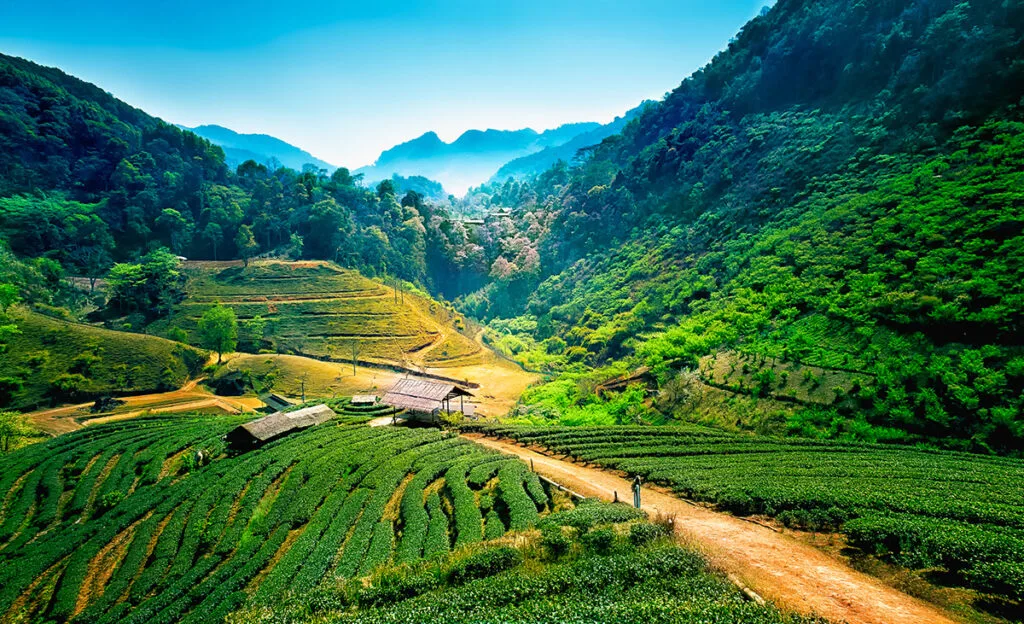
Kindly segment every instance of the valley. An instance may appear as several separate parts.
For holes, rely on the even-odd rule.
[[[535,3],[514,5],[349,7],[204,7],[202,29],[137,3],[23,19],[38,6],[12,6],[0,19],[23,30],[0,55],[0,622],[15,624],[607,623],[612,624],[1022,624],[1024,605],[1024,3],[999,0],[780,0],[754,9],[726,3]],[[39,49],[54,68],[15,54]]]

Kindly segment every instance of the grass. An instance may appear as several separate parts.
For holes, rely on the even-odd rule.
[[[69,400],[85,400],[99,395],[152,392],[177,388],[189,377],[199,373],[206,359],[206,353],[191,347],[153,336],[120,332],[59,320],[24,310],[16,310],[11,315],[21,332],[8,340],[6,353],[0,360],[0,377],[15,377],[23,380],[22,390],[7,398],[6,406],[21,409]],[[65,390],[58,390],[53,382],[62,378],[68,380]],[[0,406],[4,406],[4,397],[0,396]]]

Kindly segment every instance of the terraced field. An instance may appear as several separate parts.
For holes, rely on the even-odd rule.
[[[869,553],[880,555],[912,569],[943,569],[947,580],[1009,602],[1017,610],[1024,599],[1024,462],[1013,459],[901,447],[812,440],[739,436],[699,427],[565,427],[543,428],[484,426],[477,428],[491,435],[507,437],[582,461],[638,475],[671,488],[679,496],[709,503],[739,515],[769,515],[792,527],[844,532],[852,544]]]
[[[363,427],[364,418],[342,417],[238,456],[224,456],[221,436],[245,419],[240,417],[162,416],[92,426],[0,458],[0,617],[1,621],[112,622],[214,622],[244,603],[271,604],[286,590],[304,591],[328,578],[362,576],[393,562],[408,562],[443,555],[453,548],[530,525],[551,507],[545,489],[521,461],[436,430]]]
[[[170,322],[164,321],[153,326],[154,331],[165,333],[173,327],[183,328],[194,340],[198,321],[206,309],[219,302],[234,309],[241,325],[240,338],[250,349],[260,348],[339,361],[351,361],[354,344],[358,350],[358,360],[417,367],[445,367],[479,363],[483,352],[479,345],[457,332],[444,317],[438,304],[407,293],[396,298],[394,290],[364,277],[355,271],[343,269],[326,262],[289,262],[269,261],[243,266],[188,264],[187,299],[179,305],[178,312]],[[257,343],[246,331],[245,323],[258,316],[267,321],[263,343]]]

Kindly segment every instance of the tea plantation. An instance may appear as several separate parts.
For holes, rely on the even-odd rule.
[[[228,624],[266,624],[334,622],[412,624],[543,622],[675,624],[718,622],[741,622],[753,624],[824,623],[816,618],[795,616],[748,600],[720,574],[711,571],[701,556],[672,544],[663,525],[646,522],[645,514],[625,505],[588,502],[568,511],[553,513],[539,523],[541,531],[517,535],[516,541],[488,542],[439,559],[382,570],[365,580],[324,583],[310,592],[286,597],[272,608],[251,605],[228,616]]]
[[[187,269],[187,296],[170,319],[157,322],[150,327],[153,331],[168,335],[176,328],[184,331],[191,342],[195,342],[198,320],[208,308],[219,302],[233,309],[241,325],[240,348],[254,352],[260,349],[351,362],[354,344],[359,359],[373,362],[394,363],[409,360],[433,366],[461,365],[474,362],[482,350],[476,343],[455,331],[446,311],[438,304],[408,292],[395,297],[395,291],[352,271],[324,262],[275,262],[225,268],[199,265]],[[256,316],[266,321],[261,336],[254,335],[250,323]]]
[[[707,502],[739,515],[765,514],[797,528],[843,531],[853,545],[911,568],[942,567],[960,584],[1010,600],[1024,601],[1024,464],[1021,460],[915,448],[812,440],[740,436],[695,426],[667,427],[530,427],[480,426],[487,434],[510,437],[580,460],[619,470],[671,487],[681,497]]]
[[[0,460],[0,620],[74,622],[214,622],[244,603],[271,604],[285,592],[308,591],[327,578],[364,576],[385,565],[442,556],[457,547],[533,525],[551,506],[546,490],[523,463],[438,430],[362,426],[365,417],[344,416],[241,455],[225,454],[221,436],[245,420],[233,417],[148,417],[91,427],[15,452]]]

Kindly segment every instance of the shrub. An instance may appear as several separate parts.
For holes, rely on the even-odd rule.
[[[446,579],[449,584],[462,584],[468,581],[492,576],[519,565],[523,560],[522,552],[507,545],[478,552],[456,562],[446,573]]]
[[[609,527],[590,530],[581,537],[581,541],[583,545],[587,550],[600,554],[609,554],[615,541],[615,532]]]
[[[89,381],[81,374],[77,373],[65,373],[52,380],[51,384],[52,390],[57,396],[71,398],[84,390]]]
[[[571,548],[572,542],[563,532],[560,527],[549,525],[542,528],[541,545],[552,558],[557,559],[566,554]]]
[[[392,603],[417,596],[437,588],[439,584],[438,578],[430,572],[423,572],[410,574],[406,568],[400,568],[377,575],[371,580],[370,585],[359,591],[357,601],[361,607],[375,606]]]
[[[71,371],[75,373],[80,373],[83,375],[88,376],[92,370],[93,366],[101,361],[101,357],[91,352],[83,352],[74,357],[72,361]]]
[[[644,522],[632,525],[630,528],[629,540],[633,545],[638,547],[668,536],[670,531],[663,525]]]
[[[102,513],[111,509],[119,504],[125,497],[125,493],[115,490],[106,493],[101,497],[97,505],[97,512]]]

